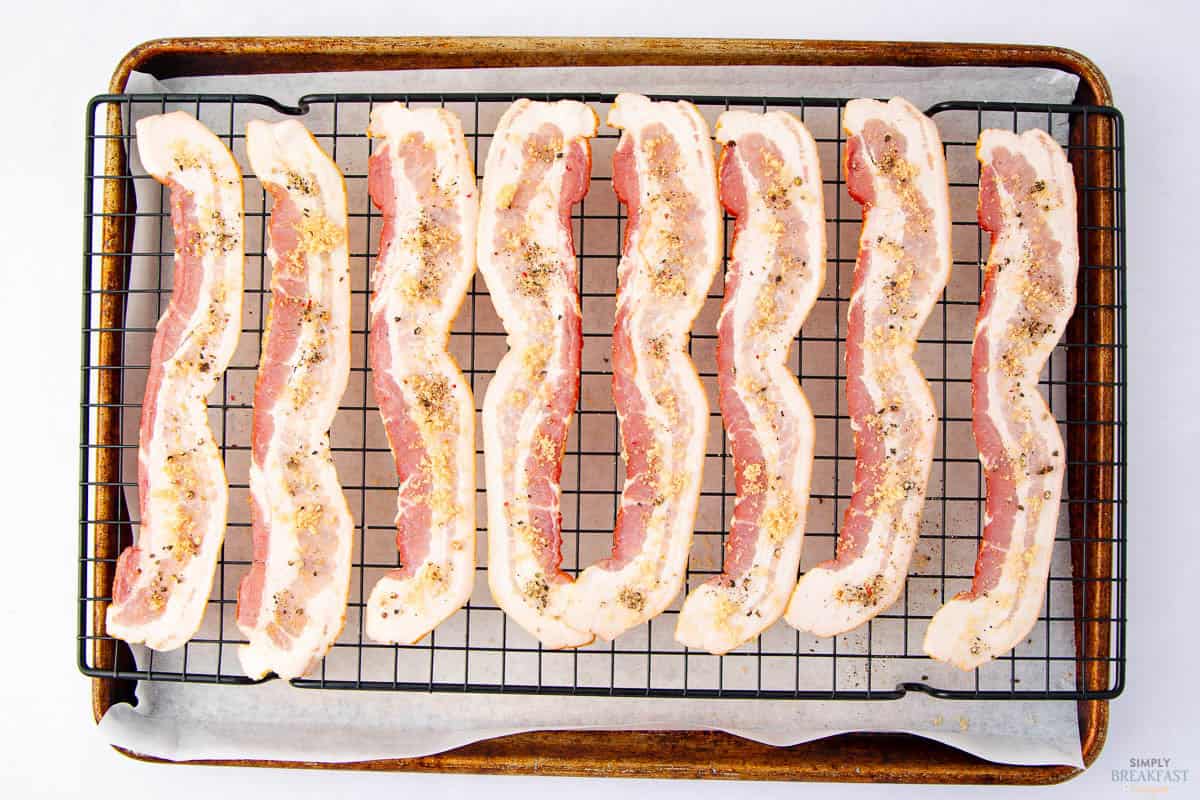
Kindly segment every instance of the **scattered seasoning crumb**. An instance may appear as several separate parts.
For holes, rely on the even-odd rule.
[[[322,213],[306,213],[296,227],[299,249],[302,253],[311,254],[319,254],[331,251],[342,243],[345,237],[345,231]]]
[[[287,188],[291,191],[307,196],[311,196],[317,194],[316,184],[312,179],[294,171],[287,172]]]
[[[621,605],[635,612],[641,612],[644,608],[646,599],[643,593],[632,588],[633,587],[625,586],[618,595],[618,600]]]

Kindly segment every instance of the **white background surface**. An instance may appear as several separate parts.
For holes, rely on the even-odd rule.
[[[83,110],[88,97],[105,90],[112,67],[131,46],[153,37],[216,34],[377,34],[646,35],[1007,41],[1063,45],[1085,52],[1106,72],[1127,122],[1130,449],[1129,689],[1112,705],[1109,740],[1097,764],[1083,776],[1053,791],[1060,797],[1123,797],[1129,790],[1110,779],[1134,757],[1168,757],[1193,773],[1190,785],[1173,788],[1169,796],[1200,796],[1200,741],[1196,717],[1200,684],[1194,619],[1200,531],[1195,517],[1198,385],[1194,355],[1200,332],[1194,303],[1200,284],[1196,255],[1197,113],[1195,30],[1198,16],[1192,4],[989,2],[972,7],[948,2],[820,3],[692,0],[676,11],[652,2],[553,3],[545,2],[319,2],[58,3],[27,0],[3,16],[4,105],[0,107],[0,254],[0,339],[8,381],[0,405],[7,432],[2,470],[4,543],[0,582],[0,628],[5,634],[0,667],[0,792],[6,796],[175,797],[446,796],[533,797],[566,791],[579,798],[628,793],[707,798],[748,790],[758,797],[963,795],[954,789],[720,784],[268,771],[146,765],[122,758],[94,735],[88,685],[74,667],[78,428],[78,331]],[[978,789],[989,796],[1016,794],[1010,789]]]

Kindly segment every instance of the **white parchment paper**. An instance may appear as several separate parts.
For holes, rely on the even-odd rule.
[[[1074,702],[937,701],[916,693],[894,701],[800,701],[659,699],[594,697],[488,696],[299,690],[277,681],[250,687],[144,682],[139,685],[137,709],[125,703],[111,707],[98,730],[108,741],[138,752],[174,760],[236,758],[338,762],[423,756],[484,739],[533,730],[721,730],[770,745],[787,746],[850,731],[908,732],[945,743],[993,761],[1015,764],[1062,764],[1082,767]]]
[[[784,701],[492,695],[301,690],[278,681],[245,687],[149,682],[138,684],[138,705],[115,704],[98,729],[108,742],[166,759],[247,758],[337,762],[431,754],[479,740],[523,731],[555,729],[721,730],[773,745],[789,745],[849,731],[906,732],[934,739],[1000,763],[1082,765],[1076,707],[1072,701],[943,701],[916,692],[896,701]],[[723,67],[719,68],[608,68],[433,71],[185,78],[161,82],[135,74],[127,91],[240,92],[268,95],[289,105],[308,92],[629,91],[759,96],[906,96],[922,108],[947,99],[1070,102],[1077,79],[1054,70],[970,68],[915,69]],[[1006,664],[976,677],[920,658],[870,665],[868,677],[851,671],[838,681],[841,688],[890,687],[913,679],[951,688],[1009,688],[1013,679]],[[973,542],[958,550],[919,547],[904,604],[915,613],[930,614],[943,596],[965,587],[974,556]],[[1027,687],[1074,688],[1073,662],[1041,663],[1014,662]],[[1024,645],[1026,653],[1073,653],[1073,625],[1046,624]],[[919,645],[900,644],[924,631],[878,624],[870,640],[876,652],[913,652]],[[581,678],[638,685],[637,665],[613,667],[607,658],[582,668]],[[151,330],[159,312],[152,295],[133,295],[126,317],[129,327]],[[131,285],[169,283],[169,263],[133,258]],[[975,502],[967,520],[929,504],[924,526],[975,528]],[[253,373],[227,378],[221,390],[230,402],[248,402]],[[930,590],[919,578],[922,567],[940,559],[945,573],[965,576]],[[126,336],[126,363],[144,363],[148,358],[150,333]],[[804,385],[815,411],[832,404],[840,386]],[[205,622],[201,637],[233,630],[232,604]],[[961,486],[934,471],[929,494],[971,494],[977,486]],[[248,556],[248,531],[232,527],[226,543],[227,558]],[[1071,607],[1069,582],[1052,583],[1049,600],[1060,618]],[[368,520],[386,524],[395,507],[382,492],[381,503],[362,501]],[[137,182],[139,211],[158,210],[158,187],[149,180]],[[342,151],[336,160],[348,175],[365,173],[365,152]],[[806,540],[805,567],[829,556],[833,540]],[[955,445],[948,455],[974,455],[968,430],[944,432]],[[226,418],[226,437],[247,439],[249,413]],[[723,508],[702,508],[697,528],[722,529]],[[154,250],[158,227],[145,225],[136,232],[135,250]],[[319,107],[303,119],[317,132],[332,129],[327,112]],[[358,477],[386,481],[390,466],[385,458],[376,467],[361,466]],[[810,529],[829,524],[837,508],[810,508]],[[243,341],[234,363],[254,364],[257,358],[257,341]],[[698,541],[692,561],[719,559],[719,547]],[[636,635],[652,645],[669,638],[669,624]],[[867,651],[860,631],[843,641],[837,652]],[[1056,550],[1054,574],[1070,575],[1068,552],[1063,545]],[[136,402],[142,390],[135,371],[126,375],[126,400]],[[956,249],[955,259],[977,257],[974,233]],[[216,668],[198,647],[188,667],[194,671]],[[803,668],[827,681],[828,661],[814,658]],[[682,679],[668,663],[654,667],[657,681]],[[180,668],[180,656],[157,654],[156,669]],[[962,138],[951,118],[938,120],[944,139]],[[124,441],[136,441],[136,413],[126,414]],[[463,636],[454,618],[437,630],[440,637]],[[231,521],[238,517],[245,493],[231,493]],[[819,358],[839,359],[834,349],[828,354],[804,353],[806,370]],[[231,572],[218,591],[230,597],[239,575]],[[251,328],[260,309],[248,300],[245,323]],[[973,276],[960,291],[969,298],[978,290]],[[919,352],[918,359],[931,377],[937,366]],[[600,553],[581,551],[571,556],[588,563]],[[778,623],[768,636],[794,635]],[[227,463],[232,482],[244,463]],[[345,669],[334,651],[329,670]],[[147,664],[148,653],[135,647],[138,663]],[[357,635],[352,613],[345,636]],[[838,169],[831,150],[825,172]],[[584,357],[600,351],[589,339]],[[965,347],[949,358],[970,359]],[[951,200],[973,206],[972,195]],[[961,121],[974,137],[974,119]],[[842,245],[852,261],[852,238]],[[366,200],[351,196],[352,211]],[[344,483],[348,466],[338,462]],[[136,491],[126,499],[136,509]],[[966,362],[952,366],[963,375]],[[341,438],[335,422],[334,446]]]

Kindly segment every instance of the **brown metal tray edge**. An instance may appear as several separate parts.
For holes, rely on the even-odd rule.
[[[123,93],[131,71],[143,71],[162,79],[179,76],[435,68],[656,65],[893,66],[987,66],[1055,68],[1078,76],[1077,102],[1111,106],[1112,98],[1107,78],[1089,58],[1071,49],[1035,45],[775,39],[488,37],[203,37],[155,39],[136,46],[118,64],[109,83],[110,93]],[[616,777],[1043,785],[1063,782],[1083,772],[1070,766],[1022,766],[991,763],[944,744],[906,734],[868,733],[844,734],[789,747],[773,747],[717,731],[538,731],[491,739],[426,757],[341,763],[231,759],[172,762],[114,746],[123,755],[146,762],[283,768]],[[1078,703],[1083,761],[1089,767],[1102,750],[1108,730],[1108,700],[1083,700]],[[132,697],[132,687],[107,677],[92,679],[92,712],[97,723],[113,703]],[[119,342],[102,343],[100,360],[119,356]],[[125,231],[106,225],[104,241],[121,238]],[[102,267],[102,282],[114,276],[107,257]],[[120,195],[105,192],[104,205],[121,203]],[[1107,651],[1107,635],[1092,640]],[[107,125],[119,128],[121,120],[110,115]],[[105,160],[122,158],[111,149]],[[102,308],[101,317],[121,311]]]

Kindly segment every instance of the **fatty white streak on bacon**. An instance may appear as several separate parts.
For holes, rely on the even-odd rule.
[[[935,124],[905,100],[896,97],[887,103],[857,99],[847,104],[843,119],[847,137],[845,164],[848,192],[863,205],[864,217],[848,317],[846,341],[847,406],[855,439],[856,461],[853,494],[840,531],[835,559],[811,569],[800,578],[785,617],[793,627],[827,637],[855,628],[890,607],[901,593],[917,538],[936,436],[937,412],[930,390],[913,359],[918,335],[947,281],[951,270],[951,226],[945,160]]]
[[[1075,286],[1079,260],[1075,190],[1071,168],[1060,146],[1044,131],[1030,130],[1020,135],[989,129],[980,135],[977,152],[981,164],[979,222],[993,236],[974,337],[972,372],[973,430],[987,479],[986,521],[971,590],[957,596],[936,613],[927,630],[924,647],[929,655],[968,671],[1011,650],[1030,632],[1042,607],[1050,566],[1065,471],[1065,451],[1058,425],[1037,388],[1038,376],[1065,330],[1075,305]]]
[[[143,642],[154,650],[170,650],[185,644],[202,621],[226,525],[228,487],[220,454],[208,424],[207,400],[231,360],[240,331],[244,260],[242,174],[229,151],[214,134],[187,113],[177,112],[141,119],[136,125],[138,151],[145,170],[170,189],[172,225],[175,239],[174,282],[171,300],[156,328],[142,410],[138,458],[140,522],[137,544],[122,551],[116,564],[112,603],[106,614],[106,633],[131,643]]]
[[[348,593],[353,522],[330,453],[328,432],[349,377],[350,292],[345,183],[339,170],[300,122],[265,123],[253,120],[247,127],[247,153],[255,173],[274,200],[270,220],[271,298],[254,397],[250,494],[254,547],[252,569],[239,585],[237,623],[249,642],[238,649],[245,674],[256,679],[272,672],[285,680],[304,675],[326,654],[343,627]]]
[[[724,247],[712,144],[707,125],[695,107],[685,102],[652,102],[643,96],[622,94],[609,110],[608,124],[623,131],[613,163],[613,186],[629,217],[619,268],[613,346],[613,389],[626,468],[611,557],[584,569],[570,592],[569,624],[609,639],[663,612],[683,586],[699,498],[709,415],[708,403],[694,365],[685,351],[691,327],[719,267]]]
[[[783,612],[797,580],[807,510],[815,433],[812,411],[787,361],[790,347],[824,282],[825,225],[821,175],[816,145],[809,131],[791,113],[728,111],[717,120],[716,139],[724,145],[719,166],[721,203],[737,219],[722,311],[718,324],[717,364],[721,412],[733,457],[738,492],[726,546],[723,572],[691,591],[681,610],[675,636],[683,644],[723,655],[768,628]]]
[[[590,176],[590,137],[596,136],[597,115],[584,104],[572,101],[547,103],[521,99],[502,116],[490,146],[482,186],[476,260],[506,331],[509,348],[488,387],[482,414],[488,501],[488,580],[495,602],[517,623],[549,648],[577,647],[592,641],[593,635],[563,621],[569,576],[561,570],[560,476],[568,429],[578,399],[582,338],[576,262],[570,224],[571,208],[586,195]]]
[[[401,566],[382,577],[371,591],[366,609],[366,630],[372,640],[412,645],[466,603],[474,584],[475,550],[475,470],[474,403],[470,388],[446,348],[450,327],[474,273],[478,201],[474,169],[458,117],[443,109],[410,110],[397,102],[373,110],[368,133],[379,142],[370,160],[369,192],[384,216],[380,254],[373,273],[370,315],[370,356],[374,389],[395,461],[399,482],[396,542]]]

